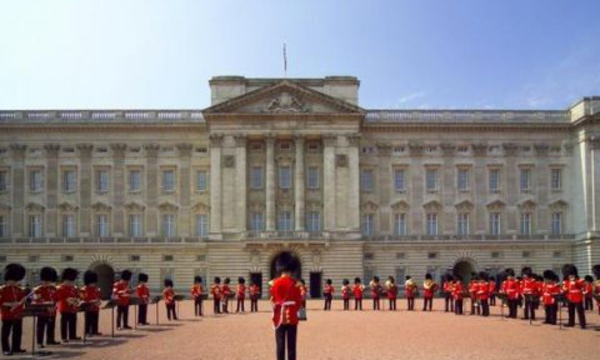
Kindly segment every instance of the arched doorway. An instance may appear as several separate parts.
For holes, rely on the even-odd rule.
[[[470,261],[466,260],[461,260],[457,262],[456,262],[453,268],[453,271],[455,275],[459,275],[463,278],[463,282],[465,283],[469,283],[471,279],[471,274],[477,271],[474,264]]]
[[[106,300],[111,298],[112,292],[112,288],[114,283],[115,277],[114,269],[110,265],[106,263],[101,263],[94,265],[90,268],[98,275],[98,285],[100,289],[102,299]]]
[[[298,265],[296,272],[291,275],[296,279],[301,279],[302,272],[301,269],[301,262],[298,256],[293,253],[286,251],[280,253],[273,257],[271,261],[270,268],[270,279],[274,279],[274,278],[279,276],[280,274],[277,273],[275,267],[278,258],[283,254],[288,254],[292,256],[294,258]]]

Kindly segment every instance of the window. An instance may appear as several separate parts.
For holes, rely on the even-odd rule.
[[[427,258],[430,259],[436,259],[438,254],[435,252],[429,252]]]
[[[291,150],[292,148],[291,142],[287,141],[283,141],[285,142],[280,142],[280,150]]]
[[[395,191],[399,192],[403,192],[406,190],[405,177],[405,170],[403,169],[396,169],[394,172],[394,187]]]
[[[437,169],[427,169],[426,172],[426,190],[429,191],[437,191],[438,189],[438,173]]]
[[[135,192],[136,191],[140,191],[141,189],[141,171],[139,170],[131,170],[129,173],[129,191]]]
[[[175,187],[175,171],[173,170],[164,170],[162,174],[162,190],[165,191],[174,191]]]
[[[129,257],[129,261],[133,262],[137,262],[141,260],[141,259],[140,255],[130,255]]]
[[[8,221],[7,216],[3,215],[0,215],[0,238],[3,238],[8,237]]]
[[[133,214],[129,215],[129,235],[132,237],[141,237],[142,235],[142,216],[139,214]]]
[[[490,258],[496,259],[500,258],[500,252],[494,251],[495,252],[491,252],[490,256],[492,257]]]
[[[395,214],[394,221],[394,234],[398,236],[403,236],[407,235],[406,213],[398,213],[400,214]]]
[[[430,236],[434,236],[438,234],[438,217],[437,213],[427,213],[426,216],[426,234]]]
[[[200,170],[196,172],[196,191],[199,192],[205,192],[207,189],[208,184],[207,177],[207,171],[205,170]]]
[[[289,166],[280,166],[279,169],[279,187],[282,189],[290,189],[291,187],[291,167]]]
[[[306,225],[307,231],[312,232],[316,232],[321,231],[321,215],[319,211],[311,211],[307,214]]]
[[[163,261],[168,262],[170,262],[174,260],[174,256],[172,255],[164,255],[163,257]],[[166,278],[172,279],[171,277],[167,275],[167,276],[164,277]]]
[[[74,192],[76,188],[76,174],[75,170],[65,170],[63,173],[63,188],[64,192]]]
[[[457,183],[459,191],[465,191],[469,189],[469,170],[467,169],[461,168],[463,169],[458,169],[457,178]]]
[[[498,169],[490,169],[489,172],[489,191],[492,192],[496,192],[500,190],[500,170]]]
[[[250,230],[252,231],[256,231],[256,232],[264,230],[264,225],[263,214],[262,212],[254,211],[256,212],[251,212],[250,217]]]
[[[96,188],[97,192],[102,193],[108,192],[109,190],[109,171],[107,170],[98,170],[96,175],[97,183]]]
[[[366,169],[361,171],[361,185],[362,191],[368,192],[373,191],[373,170],[370,169]]]
[[[554,168],[556,169],[551,169],[551,189],[554,190],[561,190],[562,186],[562,169],[558,168]]]
[[[310,189],[315,189],[319,188],[319,168],[317,167],[309,167],[308,170],[307,183],[307,187]]]
[[[362,222],[361,227],[363,236],[373,236],[374,234],[374,214],[364,214],[362,217]]]
[[[32,170],[30,171],[29,184],[30,191],[34,192],[38,192],[42,191],[42,171],[38,169],[39,170]]]
[[[458,214],[457,223],[457,231],[458,235],[464,236],[469,235],[469,214],[467,213],[460,213]]]
[[[100,237],[108,237],[109,235],[109,228],[108,215],[104,214],[102,214],[97,216],[97,235]]]
[[[531,222],[532,214],[528,212],[525,212],[520,214],[520,233],[523,235],[530,235],[531,233]]]
[[[201,237],[207,237],[208,235],[208,215],[206,214],[197,214],[196,217],[196,236]]]
[[[4,191],[8,190],[9,185],[8,178],[8,172],[6,171],[0,171],[0,191]]]
[[[63,237],[74,237],[76,236],[75,223],[75,215],[71,214],[67,214],[62,216],[62,233]]]
[[[279,213],[278,226],[278,230],[283,231],[292,231],[292,215],[291,211],[282,211]]]
[[[252,167],[251,172],[250,187],[254,189],[259,189],[263,188],[263,168],[261,167]]]
[[[499,235],[500,233],[500,229],[501,225],[500,220],[500,213],[496,212],[494,212],[489,214],[489,230],[491,235]]]
[[[74,256],[72,255],[63,255],[62,257],[62,261],[65,262],[73,262],[74,260]]]
[[[553,214],[552,212],[551,223],[551,233],[554,235],[561,235],[562,233],[562,213],[560,212],[554,212]]]
[[[520,172],[520,191],[523,192],[527,192],[531,190],[531,169],[521,169]]]
[[[41,215],[30,215],[29,218],[29,233],[30,237],[34,238],[38,238],[42,237],[42,219]]]
[[[164,237],[172,237],[176,236],[176,228],[175,215],[171,214],[165,214],[162,218],[162,233]]]
[[[560,251],[554,251],[553,254],[553,258],[561,258],[562,256],[562,252]]]

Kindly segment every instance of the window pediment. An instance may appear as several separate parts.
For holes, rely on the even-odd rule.
[[[138,202],[132,201],[126,204],[125,205],[125,209],[129,212],[140,212],[145,210],[145,205],[142,204]]]
[[[80,208],[77,205],[69,202],[64,202],[59,205],[58,206],[59,210],[63,211],[64,212],[73,212],[78,210]]]
[[[438,211],[442,210],[443,207],[441,203],[436,200],[433,200],[423,204],[423,208],[427,211]]]
[[[193,211],[196,212],[207,212],[211,209],[210,208],[207,204],[201,202],[197,202],[192,208]]]
[[[455,204],[455,208],[460,211],[471,211],[474,207],[473,203],[471,201],[467,200],[464,200],[460,202]]]
[[[562,199],[557,199],[549,204],[550,209],[555,210],[563,210],[567,208],[568,208],[568,203]]]
[[[531,199],[527,199],[522,201],[518,204],[519,209],[524,210],[532,210],[536,208],[537,204]]]
[[[375,212],[378,210],[379,206],[373,202],[371,201],[367,201],[361,205],[361,210],[364,212],[368,212],[370,213]]]
[[[405,212],[409,210],[410,206],[406,201],[402,200],[400,200],[391,205],[392,210],[395,212]]]
[[[497,199],[498,200],[494,200],[487,203],[486,206],[488,209],[489,210],[499,210],[504,209],[505,205],[506,204],[502,201]]]
[[[25,208],[28,212],[43,212],[45,209],[46,208],[42,205],[34,202],[29,202]]]
[[[175,212],[177,211],[179,207],[175,204],[170,202],[162,202],[158,207],[161,212]]]
[[[91,206],[94,211],[99,212],[109,212],[112,208],[110,205],[102,202],[96,202]]]

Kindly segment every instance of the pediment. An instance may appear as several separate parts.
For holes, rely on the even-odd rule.
[[[301,85],[299,85],[289,80],[283,80],[272,85],[255,90],[207,108],[203,112],[208,120],[212,115],[225,114],[253,114],[282,115],[332,113],[363,114],[364,110],[355,105]]]
[[[438,211],[442,209],[443,207],[441,203],[435,200],[432,200],[428,202],[422,205],[425,210],[432,211]]]
[[[138,202],[132,201],[126,204],[125,205],[125,209],[130,212],[139,212],[144,211],[145,207],[146,206]]]
[[[460,202],[455,204],[455,207],[457,210],[468,211],[472,210],[474,206],[472,202],[468,200],[464,200]]]
[[[0,211],[9,211],[11,210],[11,206],[7,204],[0,202]]]
[[[565,209],[568,207],[568,203],[562,199],[557,199],[549,204],[549,207],[554,210],[560,210]]]
[[[178,210],[178,206],[177,205],[170,202],[162,202],[158,207],[161,212],[175,212]]]
[[[108,204],[101,202],[96,202],[91,206],[94,211],[99,212],[108,212],[110,211],[112,207]]]
[[[42,205],[34,202],[29,202],[25,208],[28,212],[43,212],[45,209],[46,208]]]
[[[505,203],[503,201],[499,200],[495,200],[488,202],[486,205],[487,208],[491,210],[497,210],[502,209],[505,207]]]
[[[408,211],[410,207],[410,206],[406,201],[402,200],[400,200],[391,205],[392,210],[397,212],[404,211]]]
[[[77,210],[80,208],[75,204],[73,204],[69,202],[62,202],[62,203],[58,205],[58,207],[61,211],[66,212],[72,212]]]
[[[530,210],[535,209],[535,208],[537,204],[531,199],[526,199],[518,203],[518,207],[523,210]]]
[[[207,204],[201,202],[197,202],[192,208],[193,211],[196,212],[208,212],[210,208]]]
[[[366,212],[374,212],[378,210],[379,206],[373,202],[371,201],[366,201],[361,205],[361,209]]]

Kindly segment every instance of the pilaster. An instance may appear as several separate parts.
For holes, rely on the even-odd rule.
[[[221,228],[221,150],[221,145],[223,137],[221,134],[210,134],[210,159],[211,157],[210,171],[210,237],[216,239],[222,239]]]
[[[12,207],[13,209],[11,218],[12,220],[12,225],[11,227],[13,236],[19,237],[24,235],[24,229],[23,227],[25,222],[24,213],[26,185],[25,174],[25,168],[24,163],[27,145],[21,144],[10,144],[9,148],[11,153],[13,170],[12,171],[13,175],[12,184]]]
[[[179,234],[184,237],[190,236],[192,232],[191,226],[192,222],[190,218],[191,214],[190,205],[191,207],[191,189],[192,187],[190,182],[191,178],[191,157],[193,145],[188,143],[177,144],[179,168],[179,186],[178,190],[179,196],[179,202],[180,208],[179,208],[177,229]]]
[[[296,231],[303,231],[305,228],[305,180],[304,163],[304,138],[301,136],[295,136],[295,149],[296,153],[295,160],[295,179],[294,183],[295,187],[295,227]]]
[[[266,180],[265,184],[266,198],[266,231],[275,231],[275,191],[276,187],[275,180],[275,159],[274,152],[275,136],[268,135],[265,140],[266,144]]]
[[[335,231],[336,227],[336,182],[335,169],[336,165],[335,156],[337,137],[333,135],[323,135],[324,153],[323,157],[324,181],[324,229],[327,231]]]
[[[158,224],[159,220],[158,205],[159,181],[159,177],[158,156],[160,148],[160,144],[151,143],[144,145],[146,156],[146,184],[147,188],[145,192],[146,196],[147,209],[145,213],[145,217],[144,222],[146,234],[151,237],[158,235]]]
[[[236,174],[236,210],[237,214],[236,223],[237,230],[244,233],[247,229],[247,139],[245,135],[237,135],[234,137],[236,149],[235,148],[236,156],[235,168]]]
[[[45,230],[44,232],[47,237],[52,237],[57,235],[57,229],[56,229],[58,220],[57,213],[57,207],[59,186],[58,161],[58,154],[61,146],[57,144],[45,144],[44,149],[46,157],[46,174],[45,178],[46,182],[45,190],[46,198],[46,207],[44,224]]]
[[[113,233],[115,237],[123,236],[125,232],[125,215],[124,211],[125,189],[126,182],[125,179],[125,170],[124,165],[125,153],[127,149],[127,145],[122,143],[113,143],[111,145],[114,173],[114,185],[111,192],[113,209],[112,214]]]
[[[80,207],[79,230],[80,237],[89,237],[91,234],[91,206],[92,184],[92,157],[93,145],[88,143],[82,143],[77,145],[77,149],[80,163],[80,174],[79,191]]]

